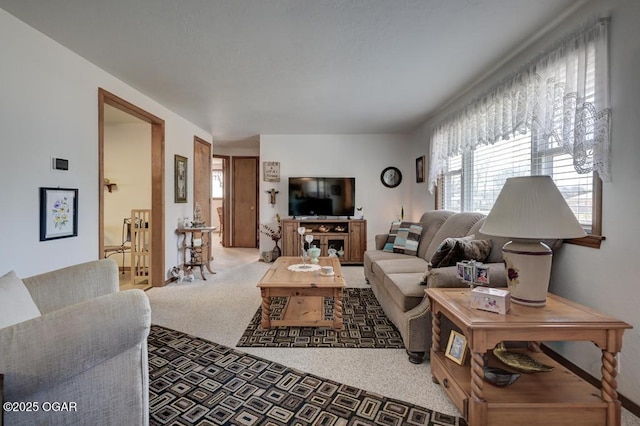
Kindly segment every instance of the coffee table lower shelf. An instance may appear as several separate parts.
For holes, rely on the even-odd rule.
[[[289,296],[284,309],[284,314],[282,319],[271,319],[271,326],[290,326],[313,327],[334,327],[334,319],[324,319],[324,297],[320,296]]]
[[[607,425],[607,404],[601,399],[599,390],[544,354],[526,351],[526,353],[547,365],[555,367],[553,372],[527,374],[523,372],[516,382],[506,387],[497,387],[485,382],[483,383],[484,401],[473,401],[471,397],[472,378],[469,362],[461,366],[446,358],[443,352],[431,353],[431,370],[434,381],[441,384],[447,394],[465,418],[469,420],[471,411],[486,412],[487,425],[495,426],[532,425],[558,426],[563,425]],[[491,355],[487,359],[488,365],[507,369]]]

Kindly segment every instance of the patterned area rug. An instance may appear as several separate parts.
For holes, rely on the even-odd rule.
[[[462,418],[446,415],[424,408],[311,375],[198,338],[176,331],[153,325],[149,337],[150,425],[247,425],[325,425],[450,425],[467,426]]]
[[[261,318],[261,308],[259,308],[237,344],[238,347],[337,347],[360,348],[404,348],[402,338],[396,327],[389,321],[370,288],[345,288],[343,302],[343,330],[337,330],[327,327],[272,327],[266,331],[260,326]],[[271,319],[280,319],[286,303],[286,297],[273,297],[271,305]],[[333,299],[325,297],[325,320],[333,317]]]

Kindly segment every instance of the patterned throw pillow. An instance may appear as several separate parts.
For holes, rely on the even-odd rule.
[[[432,257],[431,262],[433,268],[437,268],[451,266],[455,266],[457,262],[465,260],[475,260],[478,262],[484,262],[491,252],[492,244],[491,240],[473,240],[472,237],[465,237],[463,238],[447,238],[442,242]]]
[[[420,241],[423,228],[423,223],[403,222],[400,223],[396,238],[393,244],[393,252],[409,255],[417,255],[418,247]]]
[[[395,221],[391,223],[391,227],[388,233],[388,235],[387,239],[383,248],[383,251],[388,252],[393,252],[393,247],[401,222],[397,221]]]

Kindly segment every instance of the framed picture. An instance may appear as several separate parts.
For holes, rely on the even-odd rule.
[[[416,161],[416,181],[417,183],[421,183],[425,181],[425,157],[424,155],[422,156],[417,158]]]
[[[179,155],[175,155],[174,164],[174,199],[175,203],[187,203],[187,173],[188,159],[185,157]]]
[[[266,182],[280,182],[280,162],[263,162],[264,180]]]
[[[60,188],[52,188],[40,187],[40,241],[44,241],[63,238],[74,237],[78,235],[78,189]]]
[[[465,360],[467,349],[467,341],[464,335],[454,330],[452,330],[450,334],[448,343],[445,352],[445,356],[460,365],[463,365]]]

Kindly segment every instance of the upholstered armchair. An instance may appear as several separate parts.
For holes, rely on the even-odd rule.
[[[112,259],[102,259],[31,277],[23,280],[41,315],[0,329],[0,373],[4,375],[4,402],[30,402],[31,411],[4,411],[4,425],[60,424],[71,425],[148,425],[149,408],[147,338],[150,328],[150,309],[147,297],[142,290],[118,291],[118,267]]]

